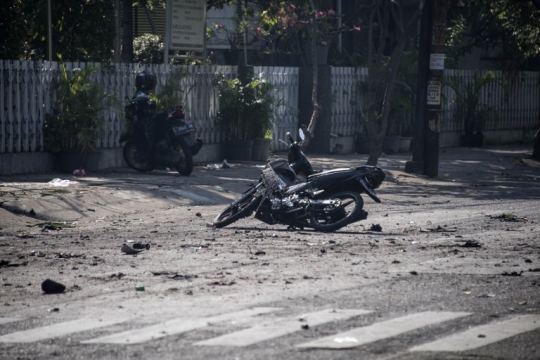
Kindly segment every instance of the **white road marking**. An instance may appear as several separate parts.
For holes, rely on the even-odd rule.
[[[299,348],[316,348],[339,349],[352,348],[405,333],[422,327],[447,321],[470,315],[470,313],[460,312],[423,312],[421,313],[413,314],[355,329],[334,335],[325,337],[309,342],[298,345]]]
[[[450,336],[422,345],[411,348],[410,350],[415,352],[422,351],[455,352],[469,350],[488,345],[519,334],[540,328],[540,315],[520,315],[507,320],[475,327],[463,332],[454,334]]]
[[[0,318],[0,325],[1,325],[13,322],[24,320],[23,318]]]
[[[122,344],[127,344],[140,343],[159,338],[182,333],[197,329],[206,327],[211,323],[233,320],[239,321],[247,317],[251,317],[279,310],[279,308],[255,308],[251,309],[208,317],[196,318],[183,318],[175,319],[151,326],[127,331],[93,339],[81,342],[84,343],[99,343]]]
[[[87,319],[83,318],[67,322],[17,332],[1,336],[0,337],[0,343],[26,343],[39,341],[62,336],[68,335],[73,333],[85,331],[107,326],[125,321],[125,319],[121,320],[113,320]]]
[[[246,346],[278,337],[301,330],[303,325],[314,326],[333,321],[341,320],[373,312],[368,310],[339,309],[335,310],[330,309],[289,318],[281,319],[265,324],[256,326],[243,330],[196,343],[194,345],[242,346]]]

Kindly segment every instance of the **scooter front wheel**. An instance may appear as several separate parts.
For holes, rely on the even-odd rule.
[[[317,200],[335,200],[339,201],[339,207],[334,208],[330,203],[327,210],[312,212],[310,220],[310,225],[315,231],[328,232],[335,231],[355,221],[365,218],[363,208],[364,203],[362,197],[357,193],[353,191],[342,191],[317,198]]]
[[[262,198],[262,194],[256,192],[256,189],[252,189],[245,193],[237,200],[231,204],[216,217],[212,225],[217,228],[221,228],[231,224],[242,218],[249,217],[258,206]]]
[[[123,157],[128,166],[137,171],[142,172],[147,172],[151,171],[155,169],[155,165],[153,161],[148,159],[143,160],[138,153],[134,143],[132,140],[128,140],[123,147]]]

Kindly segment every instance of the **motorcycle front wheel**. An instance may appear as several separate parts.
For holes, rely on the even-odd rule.
[[[155,166],[152,160],[144,160],[140,159],[140,154],[138,154],[134,143],[132,140],[128,140],[123,147],[123,157],[128,166],[137,171],[142,172],[148,172],[154,170]]]
[[[257,189],[252,189],[245,193],[236,201],[225,208],[215,219],[212,225],[217,228],[221,228],[231,224],[240,219],[250,216],[252,213],[258,206],[263,196],[255,190]]]
[[[174,145],[176,150],[180,153],[180,160],[174,164],[175,168],[180,174],[184,176],[188,176],[192,173],[193,169],[193,157],[189,146],[185,138],[179,136],[176,140]]]
[[[349,224],[362,218],[363,212],[363,199],[358,193],[351,191],[345,191],[341,192],[338,192],[317,198],[317,200],[340,200],[340,206],[335,209],[328,209],[328,211],[321,211],[313,212],[310,219],[310,225],[314,230],[324,232],[330,232],[335,231]]]

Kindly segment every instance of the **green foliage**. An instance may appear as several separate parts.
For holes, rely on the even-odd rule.
[[[111,59],[115,32],[115,15],[114,2],[107,0],[64,0],[62,1],[51,1],[53,56],[60,54],[65,61],[107,61]],[[6,21],[0,21],[0,29],[4,35],[0,43],[0,58],[7,58],[25,60],[41,60],[47,58],[48,50],[48,12],[46,0],[1,0],[0,8]]]
[[[472,82],[467,82],[457,77],[450,78],[450,80],[445,84],[451,87],[455,94],[455,102],[457,109],[456,115],[463,121],[465,134],[469,135],[482,132],[488,120],[497,120],[499,115],[495,108],[482,103],[481,96],[483,88],[489,84],[497,84],[506,87],[505,82],[490,71],[486,72],[476,72]]]
[[[183,102],[184,91],[181,86],[181,80],[186,77],[188,73],[185,68],[177,67],[170,73],[165,84],[161,86],[159,91],[155,94],[152,97],[156,104],[158,111],[162,111],[171,108],[171,107],[181,105]]]
[[[536,56],[540,50],[540,9],[534,5],[532,1],[503,0],[499,1],[485,0],[467,0],[464,7],[453,7],[449,13],[450,25],[447,30],[447,52],[450,64],[461,56],[469,52],[474,46],[486,49],[492,48],[501,49],[501,56],[507,60],[506,66],[518,69],[526,60]]]
[[[134,57],[134,61],[138,63],[145,64],[160,64],[164,62],[164,42],[163,37],[158,35],[152,34],[142,34],[144,35],[135,38],[133,42]]]
[[[415,102],[417,77],[418,69],[418,51],[413,51],[404,54],[397,74],[390,104],[391,108],[389,114],[387,135],[412,135],[412,121],[415,109]]]
[[[55,152],[65,149],[77,149],[83,154],[90,150],[94,150],[97,139],[103,135],[105,122],[100,115],[101,111],[119,103],[113,95],[105,92],[99,84],[95,82],[92,76],[97,70],[94,66],[83,69],[76,69],[71,72],[62,64],[60,73],[54,84],[55,96],[56,100],[53,113],[47,114],[44,124],[45,149]]]
[[[229,135],[235,139],[247,140],[259,137],[264,137],[271,128],[274,121],[274,109],[284,104],[283,99],[277,100],[274,95],[274,86],[264,80],[254,79],[244,86],[239,79],[226,79],[222,78],[217,83],[220,107],[216,121],[217,125],[225,127],[229,130]]]
[[[0,33],[5,34],[9,34],[9,36],[2,36],[0,40],[0,59],[23,59],[27,52],[27,43],[31,37],[28,25],[28,20],[25,14],[27,8],[26,7],[21,0],[5,0],[0,2],[0,11],[3,15],[3,19],[0,22]]]

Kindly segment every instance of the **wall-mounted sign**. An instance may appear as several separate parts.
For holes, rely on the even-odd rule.
[[[200,52],[204,51],[205,45],[206,15],[206,0],[168,0],[171,7],[170,38],[170,42],[169,49],[173,50],[192,51]]]
[[[427,96],[427,105],[441,105],[441,82],[439,81],[428,81]]]
[[[444,70],[444,66],[445,56],[444,54],[430,54],[430,62],[429,69],[432,70]]]

